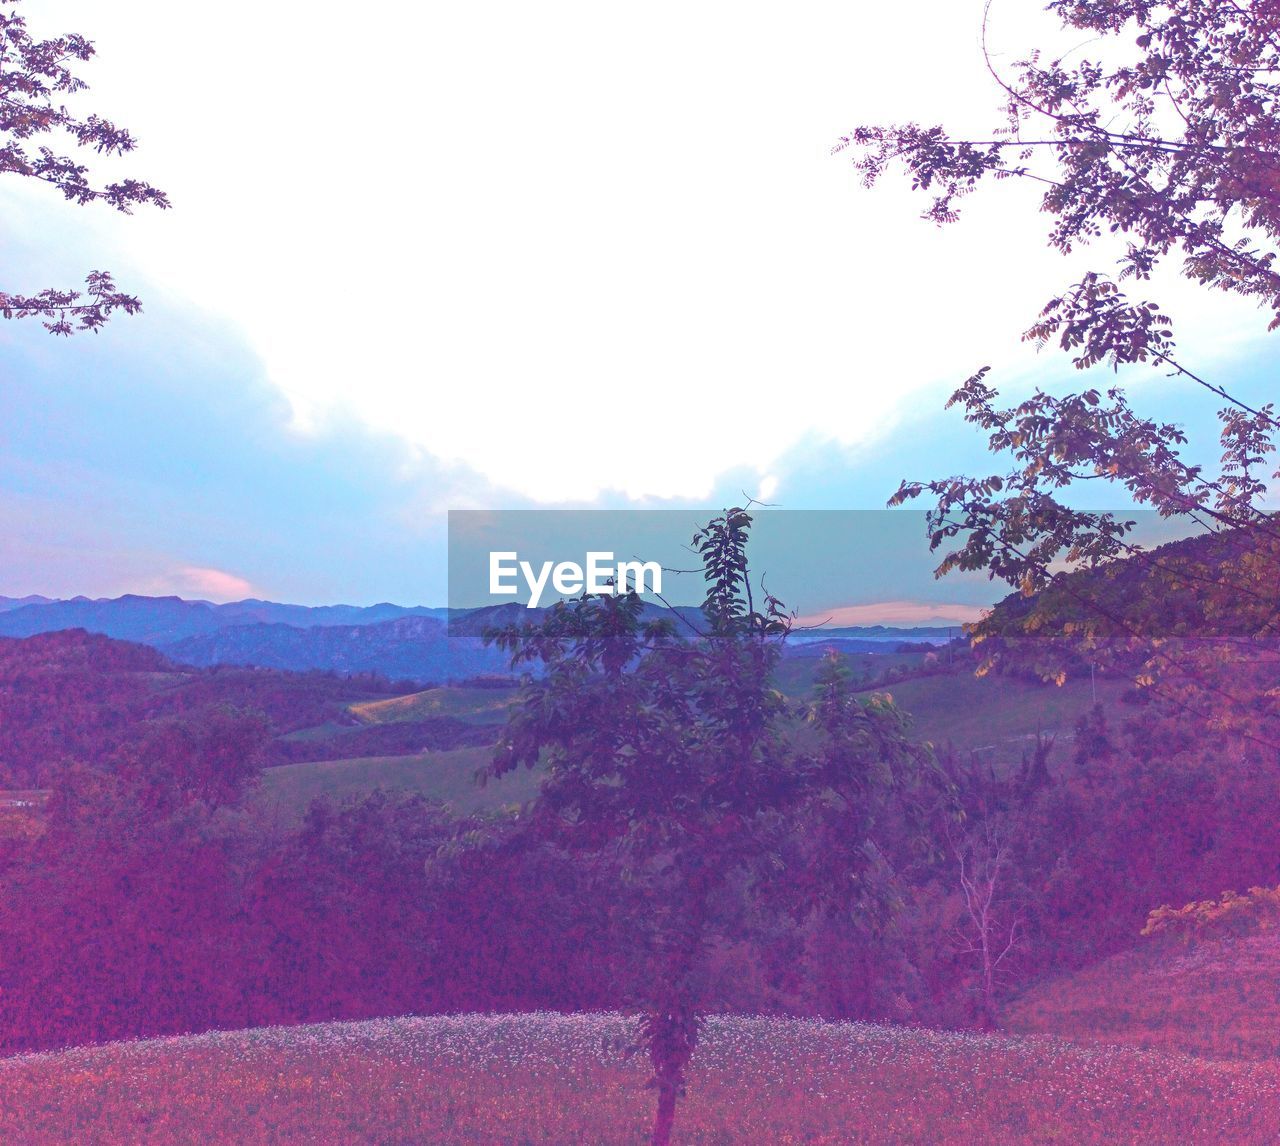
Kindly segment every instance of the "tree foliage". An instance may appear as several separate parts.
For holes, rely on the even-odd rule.
[[[1050,246],[1064,253],[1104,240],[1113,267],[1091,271],[1044,305],[1024,338],[1065,351],[1078,369],[1152,365],[1217,400],[1220,460],[1215,468],[1187,458],[1196,445],[1180,426],[1141,415],[1119,384],[1055,394],[1039,389],[1022,401],[1003,404],[984,367],[950,398],[1008,465],[998,473],[903,482],[891,504],[928,497],[930,543],[943,554],[938,571],[985,569],[1025,595],[1043,594],[1038,606],[1005,605],[976,629],[977,638],[1063,638],[1087,665],[1118,641],[1136,678],[1199,719],[1212,714],[1250,736],[1276,740],[1261,723],[1275,674],[1273,586],[1280,529],[1266,503],[1279,424],[1273,403],[1253,404],[1194,370],[1177,352],[1174,324],[1157,302],[1124,293],[1145,286],[1158,266],[1180,258],[1182,274],[1201,285],[1254,300],[1274,330],[1280,319],[1280,8],[1246,0],[1053,0],[1046,9],[1090,40],[1058,58],[1033,50],[1007,75],[987,64],[1004,97],[1004,122],[987,138],[955,138],[940,126],[861,126],[844,140],[868,184],[900,167],[931,200],[924,217],[940,224],[955,221],[961,200],[994,179],[1027,179],[1042,186]],[[1200,531],[1234,537],[1228,551],[1151,554],[1133,541],[1131,519],[1069,505],[1069,491],[1086,484],[1113,486],[1124,499]],[[1144,598],[1118,600],[1110,577],[1063,578],[1060,564],[1099,569],[1125,557],[1143,572]],[[1068,665],[1036,649],[1043,675],[1061,679]],[[993,640],[991,650],[1007,657],[1020,645]]]
[[[1042,208],[1053,218],[1048,241],[1064,254],[1109,232],[1125,239],[1118,277],[1142,282],[1165,257],[1181,253],[1184,271],[1203,284],[1254,299],[1269,312],[1272,328],[1280,324],[1280,272],[1274,267],[1280,232],[1280,156],[1277,152],[1276,115],[1280,84],[1280,15],[1273,4],[1234,0],[1053,0],[1046,7],[1068,27],[1108,40],[1094,59],[1069,53],[1047,61],[1038,49],[1017,63],[1012,77],[999,73],[988,56],[988,68],[1005,96],[1004,121],[988,139],[954,139],[940,126],[861,126],[841,143],[857,148],[856,165],[870,183],[892,166],[903,165],[915,186],[932,196],[925,218],[944,223],[958,217],[958,202],[989,178],[1026,178],[1045,185]],[[1168,343],[1158,311],[1126,306],[1094,278],[1047,306],[1043,326],[1033,337],[1061,336],[1072,347],[1082,332],[1107,337],[1094,348],[1130,361],[1159,356]]]
[[[83,36],[71,33],[43,40],[33,35],[17,9],[20,0],[0,0],[0,173],[29,178],[49,185],[68,201],[81,206],[99,202],[126,214],[141,204],[167,208],[170,202],[161,190],[134,178],[96,182],[79,152],[108,157],[123,156],[135,150],[136,141],[129,132],[95,113],[82,114],[70,109],[63,101],[85,90],[87,85],[76,73],[76,66],[93,58],[95,46]],[[31,293],[0,291],[0,313],[7,319],[35,317],[53,334],[67,336],[78,330],[98,331],[115,311],[134,315],[142,308],[138,298],[119,289],[110,273],[96,269],[87,275],[83,289],[47,288]]]
[[[645,620],[637,594],[584,596],[554,605],[539,623],[493,634],[518,665],[537,663],[544,671],[530,679],[495,752],[490,776],[541,764],[546,774],[528,817],[529,834],[615,872],[615,923],[628,940],[633,1006],[641,1018],[641,1045],[651,1060],[659,1102],[653,1141],[667,1141],[703,1014],[719,1005],[710,957],[717,944],[736,940],[761,914],[786,913],[799,918],[833,903],[846,911],[884,912],[893,876],[874,840],[886,792],[909,789],[926,767],[925,753],[907,741],[900,716],[889,705],[859,702],[840,671],[828,672],[818,702],[801,713],[775,687],[771,677],[791,622],[780,603],[766,593],[758,605],[746,554],[751,514],[734,507],[694,535],[706,583],[703,627],[680,629],[671,619]]]

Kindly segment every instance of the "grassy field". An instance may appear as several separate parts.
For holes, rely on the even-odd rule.
[[[998,762],[1017,763],[1037,731],[1058,735],[1054,761],[1069,755],[1072,732],[1076,720],[1092,707],[1093,695],[1089,680],[1069,681],[1060,687],[998,676],[978,678],[967,672],[906,680],[873,691],[886,692],[909,717],[912,734],[941,748],[950,743],[963,753],[973,749]],[[1119,695],[1129,687],[1119,681],[1097,680],[1097,701],[1113,711]]]
[[[337,800],[369,793],[376,788],[413,791],[450,805],[461,815],[525,801],[535,795],[537,775],[522,770],[481,788],[475,782],[475,772],[490,760],[492,750],[486,747],[470,747],[405,756],[394,756],[302,763],[266,769],[257,799],[287,818],[299,817],[312,800],[322,796]]]
[[[942,747],[951,742],[960,753],[973,750],[1000,766],[1016,766],[1037,730],[1058,734],[1058,747],[1049,765],[1054,769],[1069,755],[1071,731],[1076,719],[1092,705],[1089,681],[1073,681],[1060,688],[1001,677],[976,678],[966,672],[907,680],[884,689],[910,717],[913,734]],[[446,751],[302,763],[271,768],[266,772],[260,797],[289,817],[299,815],[312,800],[323,795],[339,799],[369,792],[378,787],[416,791],[468,813],[526,800],[535,794],[536,779],[528,773],[514,775],[484,790],[474,786],[474,772],[488,760],[487,748],[464,748]],[[512,689],[432,688],[406,696],[351,705],[350,712],[367,725],[449,716],[498,731],[517,695]],[[321,740],[342,731],[340,726],[326,725],[292,734],[291,739]],[[1098,699],[1110,708],[1125,685],[1099,680]]]
[[[1216,1058],[1280,1058],[1280,933],[1266,929],[1256,934],[1203,939],[1187,945],[1174,939],[1143,941],[1138,947],[1079,972],[1038,985],[1015,1002],[1003,1017],[1010,1030],[1027,1033],[1070,1030],[1072,1038],[1199,1054]]]
[[[281,740],[291,742],[322,742],[351,731],[351,726],[340,724],[336,722],[330,722],[297,730],[281,736]]]
[[[349,711],[363,722],[371,724],[424,720],[432,717],[451,716],[471,723],[499,725],[505,722],[508,710],[516,695],[515,689],[490,689],[467,687],[439,687],[399,697],[350,705]]]
[[[1001,676],[978,678],[966,671],[910,679],[868,691],[889,692],[899,706],[912,717],[912,726],[917,735],[940,744],[949,739],[964,749],[988,747],[1034,735],[1037,729],[1068,734],[1077,718],[1092,706],[1092,693],[1089,680],[1071,680],[1060,688]],[[515,689],[435,688],[401,697],[350,705],[350,710],[360,721],[371,724],[421,720],[435,716],[450,716],[475,724],[501,726],[516,695]],[[812,688],[812,663],[784,661],[780,668],[790,674],[779,684],[798,697],[807,696]],[[1127,683],[1099,678],[1096,697],[1104,706],[1112,707]],[[892,657],[876,658],[876,663],[887,663]]]
[[[644,1142],[653,1102],[640,1061],[626,1062],[607,1044],[630,1031],[617,1015],[526,1015],[416,1018],[225,1033],[88,1048],[0,1061],[0,1140],[18,1146],[65,1142],[105,1144],[430,1143],[436,1146],[548,1143],[617,1146]],[[1127,1049],[1077,1048],[1053,1039],[1004,1038],[863,1025],[725,1017],[709,1023],[677,1121],[675,1141],[688,1144],[901,1142],[906,1143],[1265,1143],[1280,1140],[1280,1067],[1271,1063],[1219,1063]]]

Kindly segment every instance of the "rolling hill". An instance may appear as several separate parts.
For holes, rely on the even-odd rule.
[[[360,721],[374,725],[443,717],[461,718],[475,724],[498,725],[504,722],[515,695],[514,689],[456,686],[447,688],[434,688],[384,700],[353,704],[349,711]]]
[[[316,761],[266,768],[255,802],[287,819],[297,819],[314,799],[323,797],[336,800],[367,795],[376,788],[415,792],[428,799],[449,805],[453,812],[462,816],[529,801],[536,793],[538,774],[522,770],[482,787],[476,781],[476,772],[488,762],[493,752],[486,746],[479,746],[407,755]]]
[[[632,1024],[615,1014],[532,1014],[438,1016],[251,1030],[113,1044],[1,1061],[0,1137],[16,1146],[53,1142],[177,1146],[197,1142],[430,1143],[434,1146],[496,1146],[541,1143],[629,1146],[646,1140],[654,1102],[640,1058],[624,1059],[617,1046],[631,1038]],[[956,1143],[1267,1143],[1280,1137],[1280,1067],[1275,1063],[1221,1063],[1123,1048],[1076,1047],[1054,1038],[1002,1037],[847,1023],[721,1016],[708,1021],[676,1119],[675,1139],[686,1144],[903,1142]]]
[[[0,638],[0,780],[11,786],[43,785],[49,771],[67,760],[103,766],[150,721],[196,717],[222,706],[265,714],[277,735],[326,724],[356,723],[346,710],[352,702],[385,699],[395,691],[385,679],[232,668],[201,669],[177,665],[151,647],[76,630],[41,634],[25,639]]]
[[[1272,914],[1259,925],[1236,932],[1158,936],[1140,940],[1135,947],[1075,973],[1039,983],[1013,1002],[1004,1016],[1008,1029],[1023,1033],[1064,1032],[1077,1039],[1231,1059],[1280,1059],[1280,937],[1279,920]]]
[[[478,638],[453,638],[445,621],[430,616],[406,616],[370,624],[299,627],[278,622],[227,626],[158,646],[170,657],[182,663],[206,666],[221,664],[253,665],[280,669],[333,671],[346,674],[372,672],[386,676],[423,682],[463,679],[479,675],[509,672],[508,657],[500,651],[484,647]]]

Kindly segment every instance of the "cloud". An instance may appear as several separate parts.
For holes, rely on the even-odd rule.
[[[219,601],[241,600],[257,595],[251,582],[244,578],[220,569],[191,566],[183,566],[174,571],[167,580],[171,587],[170,591],[182,596],[197,596]]]
[[[144,141],[130,166],[173,193],[174,211],[91,216],[100,245],[126,252],[144,278],[226,316],[244,334],[302,433],[322,438],[337,420],[351,420],[543,504],[593,499],[614,490],[630,498],[707,498],[731,468],[773,474],[775,461],[811,437],[865,449],[996,353],[1023,365],[1035,358],[1018,335],[1071,273],[1046,245],[1035,189],[1008,182],[966,203],[963,226],[928,228],[903,178],[870,194],[831,144],[856,122],[948,116],[962,128],[989,129],[1000,104],[975,45],[981,0],[936,0],[920,10],[817,2],[779,17],[769,5],[660,5],[638,21],[629,7],[597,3],[371,6],[343,38],[322,33],[346,17],[336,0],[317,0],[304,28],[289,5],[259,5],[250,43],[236,21],[208,22],[198,6],[143,0],[124,6],[60,0],[57,16],[96,41],[93,97]],[[385,113],[373,118],[331,78],[340,73],[375,84]],[[223,82],[228,57],[264,80],[239,89]],[[232,124],[237,163],[207,144]],[[892,46],[910,45],[914,67],[906,74]],[[351,161],[333,164],[334,139],[348,141]],[[282,163],[278,123],[290,123],[290,146]],[[59,234],[60,224],[32,222],[34,234]]]
[[[123,589],[127,592],[150,596],[178,596],[188,599],[208,600],[220,603],[262,597],[261,591],[248,579],[223,569],[188,565],[176,565],[160,573],[156,573],[148,577],[137,578]]]
[[[988,610],[972,605],[953,603],[935,603],[912,601],[890,601],[871,604],[841,606],[798,619],[797,625],[835,627],[885,625],[897,626],[970,623],[979,620]]]
[[[175,210],[123,216],[71,206],[25,179],[0,188],[2,288],[75,283],[90,266],[110,267],[147,308],[90,339],[55,340],[25,324],[0,324],[0,592],[111,595],[129,591],[191,592],[304,601],[441,603],[446,599],[444,511],[453,508],[724,508],[749,494],[792,510],[881,507],[901,479],[990,471],[983,437],[940,409],[946,393],[1005,346],[993,378],[1009,398],[1036,384],[1081,384],[1064,355],[1019,349],[1018,333],[1075,272],[1044,245],[1044,219],[1010,182],[968,202],[959,227],[927,228],[902,179],[868,193],[830,143],[857,122],[954,117],[958,125],[991,126],[994,99],[973,40],[982,0],[899,9],[816,3],[779,20],[768,6],[660,6],[638,23],[628,8],[570,0],[559,6],[373,6],[343,40],[326,33],[344,13],[334,0],[317,0],[305,27],[289,5],[262,5],[250,40],[235,21],[209,23],[196,5],[29,0],[34,30],[73,26],[98,44],[83,107],[117,116],[143,143],[119,168],[172,191]],[[1257,315],[1248,304],[1183,283],[1169,294],[1182,348],[1198,368],[1238,355],[1226,383],[1261,404],[1271,393],[1266,358],[1244,353]],[[776,553],[765,563],[780,593],[809,614],[824,602],[930,597],[903,560],[834,585],[817,575],[809,536],[792,564]],[[1146,370],[1146,411],[1183,425],[1212,424],[1213,407]],[[372,67],[387,115],[371,119],[330,77]],[[223,83],[226,58],[238,59],[264,83],[240,89]],[[232,125],[237,162],[207,143]],[[909,75],[891,46],[907,43],[922,52]],[[350,142],[350,163],[332,164],[333,139]],[[296,128],[282,157],[277,124]],[[958,577],[938,593],[965,600]],[[1008,46],[1040,42],[1010,30]],[[1111,488],[1076,495],[1117,499]],[[379,176],[387,154],[402,166]]]

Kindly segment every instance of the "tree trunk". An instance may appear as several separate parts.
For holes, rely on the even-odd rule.
[[[666,1078],[658,1080],[658,1105],[651,1140],[651,1146],[669,1146],[675,1114],[677,1097],[677,1084],[674,1079]]]
[[[997,1009],[993,992],[989,990],[984,990],[980,1004],[978,1017],[979,1029],[985,1032],[994,1032],[1000,1029]]]
[[[657,1088],[658,1103],[650,1146],[669,1146],[678,1098],[683,1094],[687,1067],[697,1042],[699,1023],[697,1014],[686,1006],[668,1005],[647,1016],[645,1022],[645,1032],[653,1074],[652,1085]]]

